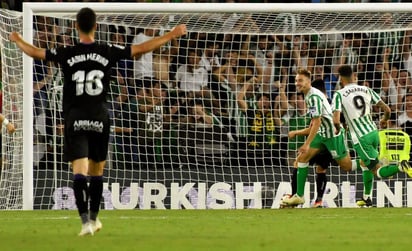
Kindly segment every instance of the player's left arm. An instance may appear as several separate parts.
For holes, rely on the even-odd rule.
[[[376,105],[382,110],[384,111],[384,114],[380,121],[380,124],[381,128],[385,128],[387,127],[387,123],[390,117],[391,111],[390,107],[384,102],[381,99]]]
[[[178,25],[173,29],[169,32],[162,36],[159,36],[147,41],[140,44],[135,44],[131,46],[131,57],[137,58],[142,54],[150,52],[159,48],[160,47],[173,39],[186,35],[187,32],[185,24],[182,24]]]
[[[387,123],[390,117],[391,112],[391,108],[383,101],[377,93],[370,88],[368,88],[372,98],[372,103],[376,105],[382,110],[384,111],[384,114],[381,120],[380,121],[380,127],[383,128],[387,128]]]
[[[20,34],[16,32],[12,32],[9,37],[10,41],[14,42],[24,53],[31,57],[35,59],[45,60],[46,58],[46,49],[37,47],[27,42],[22,38]]]
[[[342,98],[339,92],[336,92],[333,97],[332,102],[333,119],[333,123],[335,128],[335,132],[337,135],[340,131],[340,125],[341,125],[340,121],[342,105]]]
[[[305,136],[309,135],[310,131],[310,127],[308,127],[303,129],[297,130],[293,130],[288,133],[288,137],[291,138],[293,138],[297,136]]]

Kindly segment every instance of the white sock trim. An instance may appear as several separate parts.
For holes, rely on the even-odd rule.
[[[352,164],[352,169],[350,170],[355,171],[357,170],[357,163],[356,158],[355,160],[351,160]]]
[[[298,162],[297,165],[298,168],[305,168],[309,166],[309,164],[307,161],[306,163]]]

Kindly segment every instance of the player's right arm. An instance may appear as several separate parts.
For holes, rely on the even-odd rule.
[[[316,117],[313,117],[311,121],[311,124],[309,128],[309,133],[303,145],[299,148],[299,152],[301,152],[302,153],[307,151],[310,147],[311,142],[312,142],[316,135],[321,125],[321,123],[322,117],[320,116]]]
[[[14,42],[24,53],[31,57],[35,59],[45,60],[46,56],[46,49],[40,48],[37,47],[27,42],[22,38],[20,34],[16,32],[12,32],[9,37],[10,41]]]
[[[289,138],[293,138],[297,136],[305,136],[309,135],[310,131],[310,127],[309,127],[302,129],[298,130],[294,130],[289,132],[288,135]]]

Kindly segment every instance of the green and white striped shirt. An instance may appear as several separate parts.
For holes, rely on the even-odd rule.
[[[325,94],[313,87],[309,91],[305,96],[305,101],[308,111],[309,115],[313,118],[321,117],[321,124],[319,129],[317,133],[321,136],[327,138],[332,138],[334,135],[334,130],[332,114],[332,110],[330,105]]]
[[[377,103],[381,100],[379,95],[370,88],[364,86],[360,86],[356,84],[348,84],[342,89],[336,91],[332,103],[333,111],[339,111],[343,113],[351,135],[354,144],[358,143],[358,138],[362,137],[375,130],[377,130],[377,126],[372,119],[371,114],[371,106]]]

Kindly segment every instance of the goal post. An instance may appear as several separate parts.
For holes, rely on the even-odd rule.
[[[163,46],[160,50],[131,62],[123,61],[116,66],[108,99],[112,118],[112,133],[107,167],[105,171],[104,209],[197,208],[277,208],[284,193],[290,193],[291,151],[286,133],[296,112],[290,99],[296,92],[293,81],[294,71],[299,67],[309,67],[315,77],[327,78],[327,94],[331,95],[338,81],[333,73],[340,63],[352,64],[358,71],[360,80],[377,90],[382,89],[381,96],[397,109],[397,117],[401,116],[406,108],[389,85],[396,84],[406,64],[412,71],[412,62],[408,65],[406,47],[410,49],[408,33],[412,27],[412,3],[277,4],[227,3],[23,3],[23,13],[1,10],[1,18],[5,20],[1,33],[3,85],[3,113],[16,119],[18,127],[16,135],[7,137],[3,129],[3,168],[0,181],[0,209],[75,209],[74,198],[71,189],[71,168],[62,161],[61,106],[61,73],[57,66],[35,61],[17,51],[7,52],[9,32],[20,29],[26,41],[42,44],[49,48],[74,43],[79,38],[73,28],[77,11],[83,7],[91,7],[97,14],[98,30],[96,36],[96,42],[126,45],[136,41],[141,42],[154,35],[145,32],[152,29],[160,35],[180,23],[187,23],[188,36]],[[332,166],[328,170],[329,181],[324,199],[330,207],[355,207],[355,200],[362,195],[362,172],[344,173]],[[375,181],[374,200],[380,206],[412,206],[411,183],[402,172],[392,179]],[[263,112],[257,117],[249,118],[254,125],[253,138],[244,130],[253,130],[251,125],[241,123],[251,113],[243,112],[238,97],[244,86],[255,78],[256,82],[246,96],[268,97],[271,109],[270,116]],[[209,62],[197,62],[202,66],[190,72],[206,76],[205,85],[208,95],[188,89],[182,82],[187,81],[188,73],[184,71],[195,57],[205,58],[210,50]],[[305,195],[307,208],[315,197],[316,189],[314,175],[310,175]],[[387,44],[378,34],[394,33],[394,44]],[[156,103],[158,89],[162,90],[167,97]],[[142,73],[142,64],[150,64],[150,74]],[[392,55],[384,55],[384,48],[392,46]],[[400,72],[391,79],[388,73],[395,68]],[[248,110],[258,104],[256,100],[247,104]],[[196,98],[190,100],[187,93],[196,92]],[[384,17],[390,13],[391,23],[385,22]],[[235,56],[237,65],[230,65]],[[175,107],[178,112],[170,114]]]

